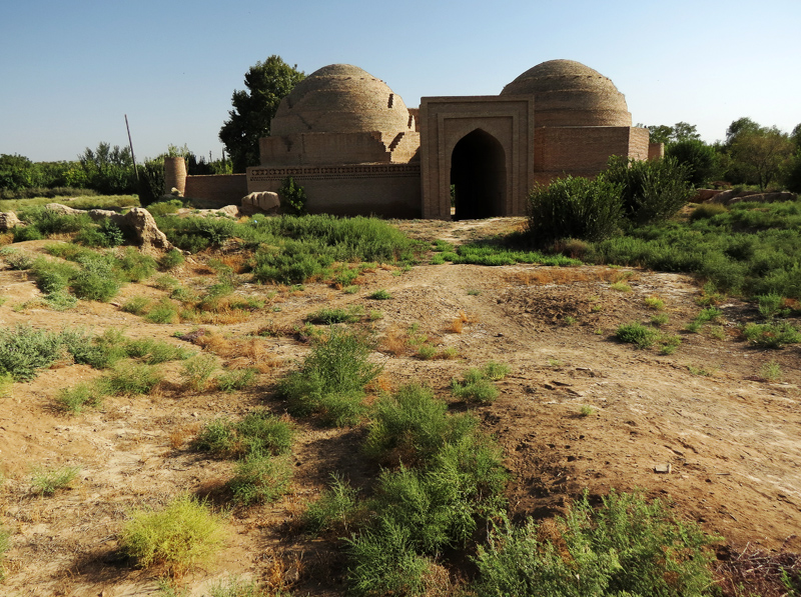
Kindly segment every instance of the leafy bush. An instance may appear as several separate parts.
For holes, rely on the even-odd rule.
[[[375,530],[368,530],[352,538],[347,540],[349,556],[352,562],[348,574],[349,587],[353,594],[360,596],[373,596],[390,594],[414,596],[426,594],[426,573],[433,565],[433,559],[418,554],[411,539],[411,530],[407,527],[396,523],[392,520],[382,517],[376,525]]]
[[[100,386],[106,393],[116,395],[134,395],[150,393],[156,385],[162,381],[163,377],[160,371],[151,365],[131,363],[127,363],[117,366],[108,374],[99,380]]]
[[[184,263],[185,260],[183,255],[178,249],[171,249],[163,254],[159,260],[158,264],[161,269],[168,270],[172,269]]]
[[[703,595],[710,589],[713,579],[708,567],[714,557],[708,549],[711,541],[695,523],[678,521],[658,499],[648,504],[640,494],[618,494],[613,492],[604,498],[601,506],[596,512],[591,506],[587,495],[572,505],[565,517],[556,519],[553,527],[547,528],[530,520],[520,528],[515,528],[506,520],[491,533],[488,547],[479,546],[476,562],[481,575],[475,587],[478,597],[502,595],[660,595],[664,596]]]
[[[382,395],[376,403],[364,450],[375,459],[386,459],[389,455],[392,461],[411,463],[430,460],[444,443],[456,440],[466,433],[471,433],[478,425],[478,421],[469,415],[451,416],[447,415],[447,403],[434,397],[432,390],[419,385],[402,386],[394,395]]]
[[[692,189],[687,181],[690,177],[688,166],[678,164],[676,159],[668,157],[657,160],[638,160],[621,158],[616,156],[610,159],[607,170],[603,172],[600,178],[619,187],[622,195],[624,214],[632,223],[640,225],[665,220],[674,214],[687,203],[692,195]]]
[[[77,414],[81,412],[86,405],[95,407],[99,406],[101,402],[103,394],[102,390],[96,386],[88,383],[81,383],[70,388],[62,388],[58,393],[55,400],[65,409]]]
[[[660,335],[659,331],[653,328],[648,327],[638,322],[631,322],[633,323],[623,324],[618,327],[616,331],[615,336],[619,341],[623,342],[636,344],[640,348],[649,348],[657,341]]]
[[[214,558],[225,542],[225,533],[222,519],[213,513],[205,503],[196,501],[187,495],[182,495],[176,498],[161,511],[143,510],[133,511],[120,536],[121,545],[130,556],[136,558],[143,567],[160,566],[173,575],[180,575],[192,569],[206,564]]]
[[[110,264],[104,260],[94,259],[83,262],[82,269],[76,273],[71,283],[72,291],[78,298],[106,302],[110,301],[120,291],[120,284],[116,277]]]
[[[60,334],[43,330],[38,330],[28,325],[19,325],[13,328],[0,329],[0,373],[8,373],[17,381],[27,381],[36,377],[38,370],[50,366],[65,355],[65,349]]]
[[[530,195],[527,233],[532,243],[542,247],[548,246],[558,239],[569,238],[597,241],[613,235],[619,228],[623,207],[620,186],[603,179],[591,181],[585,178],[568,176],[554,181],[547,188],[539,187],[535,188]]]
[[[281,207],[281,211],[286,214],[297,216],[305,215],[307,212],[306,206],[307,198],[304,188],[296,183],[292,177],[286,177],[278,191]]]
[[[279,393],[287,399],[290,412],[300,415],[319,414],[325,423],[340,426],[355,423],[364,411],[363,399],[365,394],[364,388],[380,371],[380,367],[369,362],[368,357],[371,351],[370,343],[362,336],[352,332],[332,328],[326,338],[317,339],[311,351],[299,369],[289,374],[279,382]]]
[[[392,295],[387,290],[383,289],[379,289],[368,296],[368,298],[375,300],[387,300],[392,299]]]
[[[291,464],[283,457],[274,457],[266,454],[252,453],[237,463],[234,476],[229,482],[235,500],[244,505],[250,505],[254,503],[267,503],[272,502],[288,492],[292,473]]]
[[[301,517],[301,524],[306,531],[315,536],[325,532],[347,533],[351,524],[356,516],[358,511],[357,490],[351,487],[340,475],[332,474],[330,488],[324,491],[318,500],[310,504]]]
[[[148,278],[156,271],[157,265],[156,261],[151,257],[142,253],[134,247],[127,247],[122,253],[117,255],[115,266],[121,277],[130,282],[138,282]]]
[[[801,342],[801,332],[794,326],[788,322],[773,322],[769,323],[761,324],[752,323],[746,324],[742,330],[744,337],[750,342],[757,346],[765,348],[780,348],[788,344],[796,344]]]
[[[359,307],[346,309],[336,308],[325,308],[309,314],[305,318],[309,323],[329,325],[339,323],[352,323],[357,321],[361,318],[363,310]]]

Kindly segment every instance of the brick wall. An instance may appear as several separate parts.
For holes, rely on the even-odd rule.
[[[247,185],[247,176],[243,174],[234,174],[230,175],[214,175],[190,176],[186,177],[184,197],[192,199],[199,199],[210,205],[222,207],[228,205],[240,205],[242,197],[248,194]]]

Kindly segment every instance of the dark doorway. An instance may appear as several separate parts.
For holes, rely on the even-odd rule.
[[[505,153],[501,144],[491,135],[480,129],[476,129],[461,139],[454,148],[451,159],[451,182],[452,200],[455,204],[454,220],[486,218],[505,215],[506,179]]]

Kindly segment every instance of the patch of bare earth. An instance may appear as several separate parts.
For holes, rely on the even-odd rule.
[[[697,521],[737,553],[749,543],[765,550],[801,550],[794,536],[801,524],[801,462],[798,347],[765,352],[749,347],[738,334],[738,324],[757,317],[751,308],[735,300],[721,306],[725,321],[691,335],[683,328],[699,312],[697,284],[688,276],[591,266],[566,268],[443,265],[413,267],[409,272],[380,268],[365,275],[360,292],[349,295],[322,284],[307,284],[303,292],[255,286],[241,286],[238,292],[270,298],[265,308],[234,324],[202,326],[227,341],[205,346],[223,361],[267,361],[254,386],[235,394],[184,390],[178,363],[164,366],[167,381],[152,395],[108,398],[101,409],[70,416],[56,409],[54,398],[59,389],[102,375],[89,367],[65,364],[43,372],[32,382],[14,384],[12,396],[0,398],[0,467],[6,479],[0,489],[0,524],[13,533],[5,562],[7,578],[0,586],[2,595],[120,596],[158,594],[156,571],[138,569],[120,553],[116,538],[131,508],[161,505],[183,491],[221,501],[234,464],[192,451],[189,444],[203,424],[219,416],[240,417],[260,405],[282,414],[285,406],[274,397],[274,383],[309,351],[294,335],[257,336],[258,329],[291,330],[312,310],[358,305],[383,315],[371,324],[381,343],[372,358],[385,365],[377,390],[420,380],[452,402],[448,389],[451,378],[491,360],[507,363],[513,373],[500,383],[501,397],[490,406],[474,407],[454,402],[453,409],[473,409],[502,445],[513,480],[507,492],[514,516],[558,514],[576,495],[642,488],[648,495],[672,498],[681,516]],[[322,429],[311,420],[296,420],[299,432],[293,451],[295,470],[292,492],[278,503],[231,512],[229,543],[215,566],[192,572],[181,581],[190,595],[203,595],[211,583],[234,573],[315,596],[342,595],[342,556],[325,541],[299,536],[292,525],[307,503],[317,497],[332,472],[340,471],[357,486],[366,487],[378,473],[377,465],[360,455],[364,428]],[[0,270],[0,326],[26,323],[49,329],[80,326],[97,331],[116,326],[132,337],[153,337],[189,346],[173,336],[197,328],[191,323],[156,325],[119,310],[126,297],[165,295],[150,283],[130,285],[110,304],[80,302],[73,311],[56,312],[36,304],[37,290],[22,272]],[[649,320],[654,313],[642,299],[653,296],[663,299],[668,320],[662,329],[683,339],[674,355],[661,355],[657,349],[640,350],[613,340],[618,324]],[[500,232],[521,222],[496,220],[472,223],[415,222],[403,224],[423,238],[464,239],[482,228]],[[70,489],[43,498],[31,490],[30,469],[34,466],[80,466],[80,474]],[[459,357],[449,360],[422,360],[403,341],[411,328],[441,349],[452,347]],[[211,283],[210,273],[190,263],[175,275],[186,286]],[[770,383],[760,377],[761,367],[770,360],[781,366],[782,379]],[[381,301],[366,298],[377,289],[387,289],[393,298]],[[623,279],[631,291],[614,290],[612,282]]]

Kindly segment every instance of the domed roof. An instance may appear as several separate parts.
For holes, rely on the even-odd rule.
[[[581,63],[569,60],[551,60],[540,64],[528,70],[504,87],[501,95],[534,95],[535,126],[631,126],[631,116],[628,110],[624,95],[619,92],[611,80]]]
[[[291,93],[282,100],[271,124],[271,136],[285,136],[297,133],[323,133],[392,132],[409,130],[409,112],[402,99],[383,82],[358,67],[345,64],[334,64],[319,69],[297,84]]]

